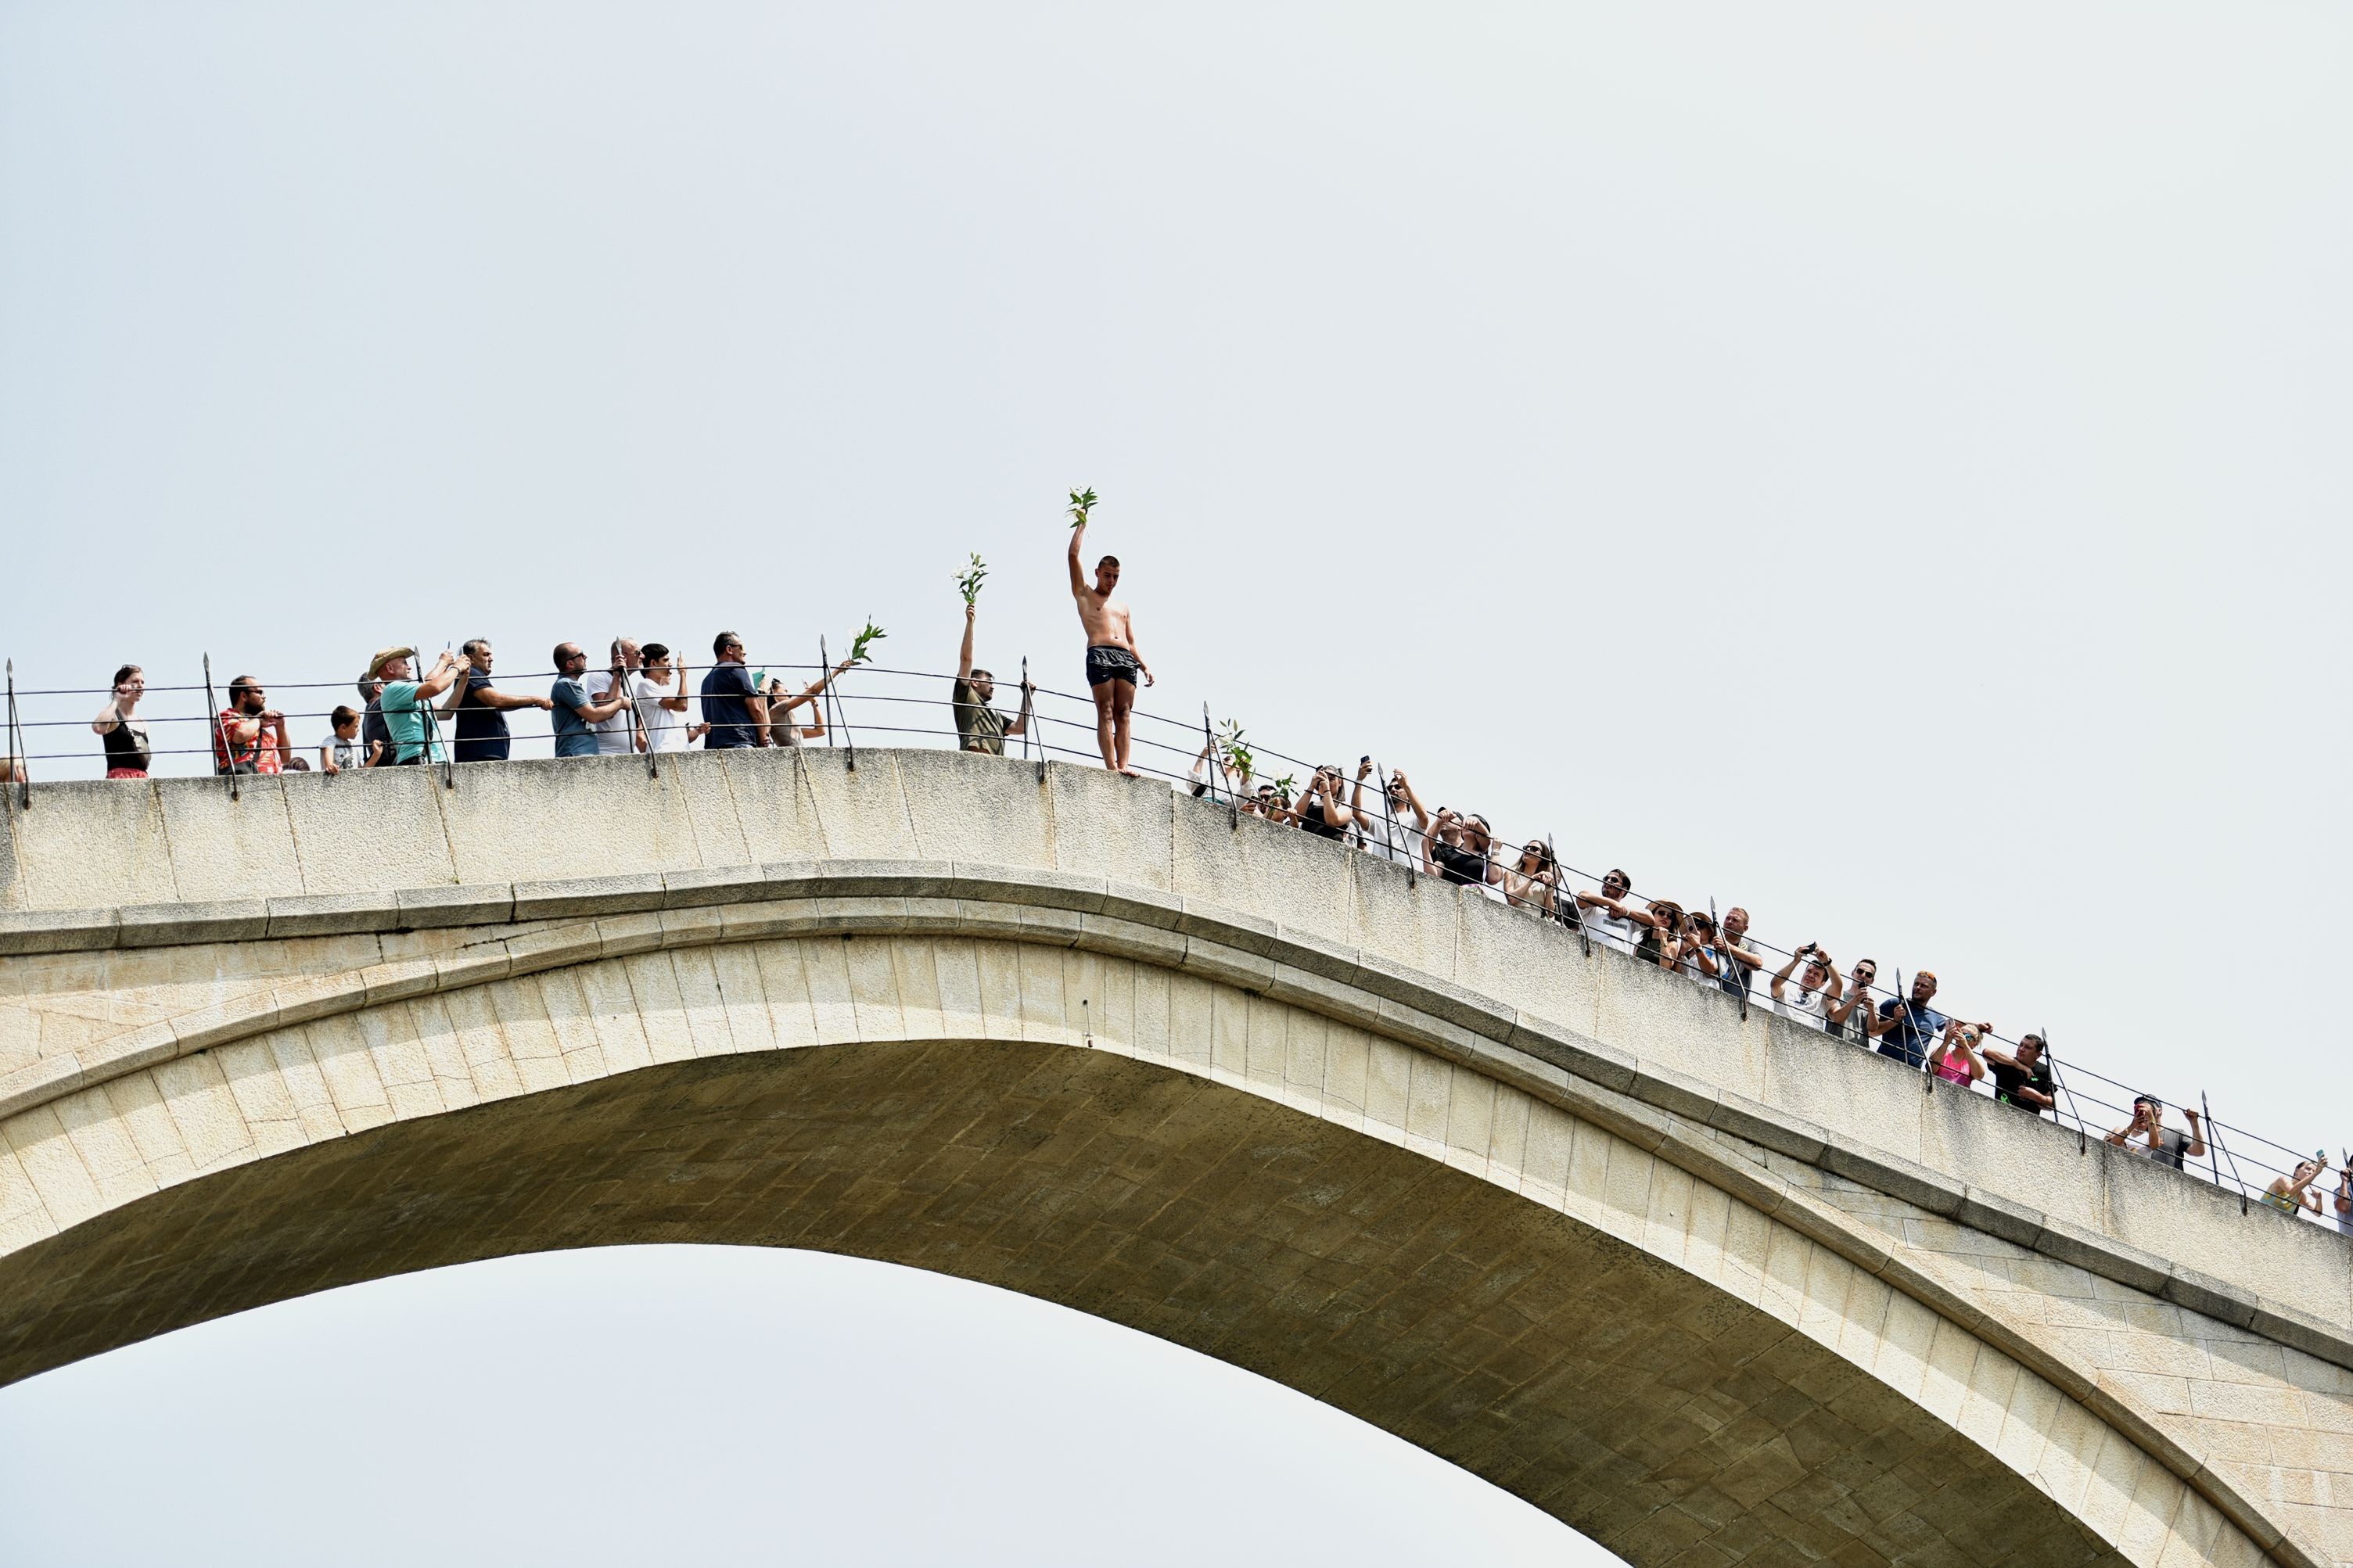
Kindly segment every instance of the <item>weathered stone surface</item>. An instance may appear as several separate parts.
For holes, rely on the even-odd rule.
[[[0,1379],[321,1284],[518,1248],[659,1236],[828,1246],[986,1278],[1167,1334],[1343,1405],[1532,1499],[1635,1562],[2353,1562],[2353,1475],[2333,1460],[2353,1422],[2353,1274],[2339,1239],[1997,1106],[1608,952],[1493,901],[1154,787],[1056,765],[871,752],[671,758],[462,770],[454,793],[431,777],[266,782],[232,804],[216,780],[49,789],[9,823],[0,955]],[[109,833],[152,844],[163,866],[78,870],[75,857]],[[543,824],[644,812],[669,825],[618,847]]]

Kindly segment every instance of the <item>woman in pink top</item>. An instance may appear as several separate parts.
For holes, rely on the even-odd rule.
[[[1927,1058],[1926,1068],[1944,1080],[1966,1086],[1973,1085],[1986,1075],[1986,1068],[1977,1049],[1982,1038],[1990,1032],[1990,1024],[1968,1024],[1954,1021],[1948,1024],[1942,1040]]]

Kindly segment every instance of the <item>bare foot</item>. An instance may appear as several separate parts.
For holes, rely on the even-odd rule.
[[[1125,776],[1135,778],[1141,778],[1145,776],[1142,771],[1130,764],[1122,766],[1117,771]]]

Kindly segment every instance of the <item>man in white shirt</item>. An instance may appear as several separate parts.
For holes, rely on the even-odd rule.
[[[644,749],[658,753],[685,751],[702,733],[704,726],[693,721],[687,689],[687,673],[682,664],[674,667],[670,648],[657,641],[644,645],[639,657],[640,668],[629,677],[629,694],[637,717],[637,729]]]
[[[1369,810],[1363,802],[1363,785],[1374,770],[1368,758],[1360,761],[1350,803],[1351,810],[1364,825],[1364,847],[1369,852],[1418,872],[1437,875],[1428,858],[1429,813],[1422,807],[1401,769],[1388,773],[1385,798]]]
[[[1843,983],[1835,972],[1833,959],[1816,944],[1810,942],[1801,945],[1769,982],[1775,1007],[1786,1016],[1819,1028],[1825,1027],[1829,1011],[1843,994]],[[1804,971],[1794,989],[1789,981],[1803,960]]]
[[[1613,869],[1605,875],[1599,893],[1577,892],[1575,896],[1585,928],[1591,935],[1627,953],[1632,952],[1643,930],[1652,924],[1647,916],[1630,911],[1623,901],[1630,892],[1630,878],[1621,869]]]

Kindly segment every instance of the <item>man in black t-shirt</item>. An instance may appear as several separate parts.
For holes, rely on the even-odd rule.
[[[2037,1035],[2023,1036],[2014,1054],[1991,1047],[1981,1047],[1980,1053],[1995,1079],[1995,1099],[2036,1114],[2055,1110],[2054,1085],[2045,1057],[2044,1041]]]

